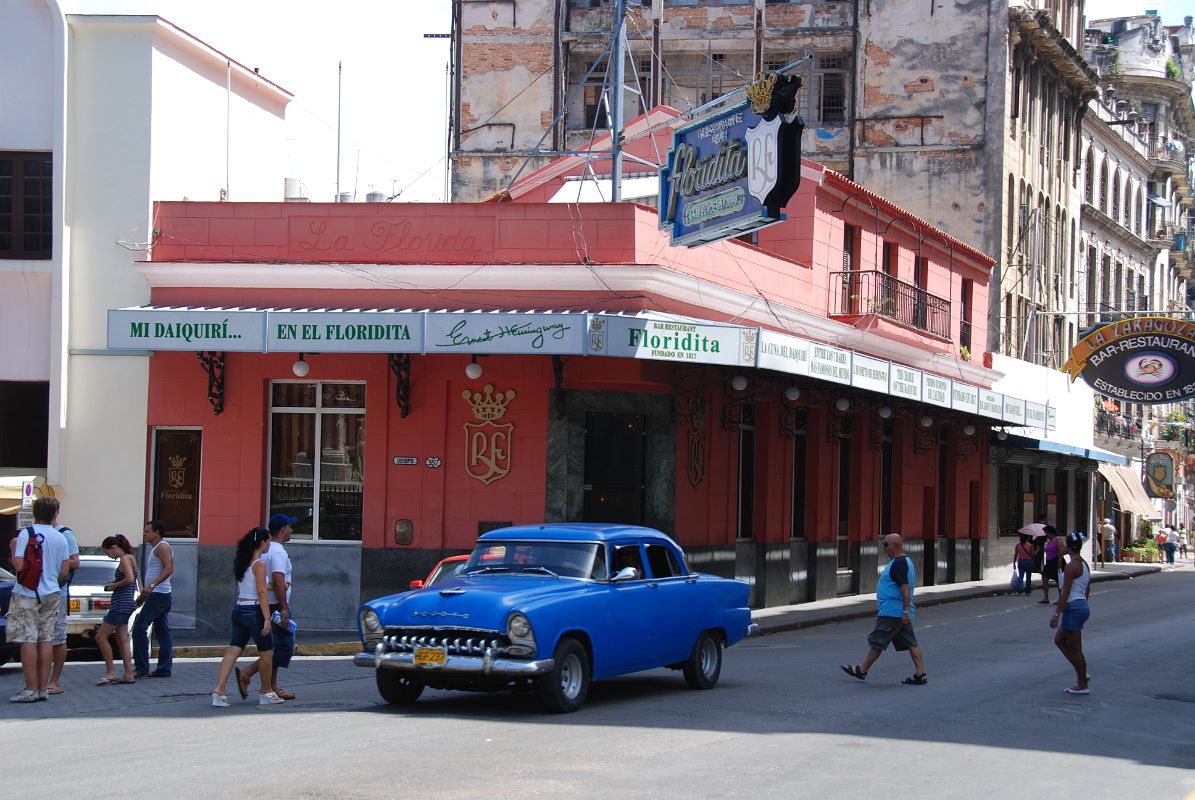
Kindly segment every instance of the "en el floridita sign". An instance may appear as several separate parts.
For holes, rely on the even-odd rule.
[[[1073,379],[1081,377],[1098,393],[1130,402],[1157,404],[1181,402],[1195,397],[1195,322],[1165,317],[1137,317],[1107,324],[1095,329],[1076,344],[1064,369]]]

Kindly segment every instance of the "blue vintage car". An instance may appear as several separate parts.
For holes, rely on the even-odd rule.
[[[417,700],[425,687],[482,691],[537,691],[546,708],[556,712],[575,711],[584,703],[590,681],[665,666],[682,670],[687,684],[694,689],[711,689],[720,677],[723,649],[756,632],[747,606],[748,586],[743,582],[690,571],[680,548],[664,533],[635,525],[549,524],[505,528],[483,534],[461,573],[430,588],[383,597],[365,604],[358,614],[363,651],[354,658],[355,665],[375,670],[379,692],[388,703],[408,704]]]

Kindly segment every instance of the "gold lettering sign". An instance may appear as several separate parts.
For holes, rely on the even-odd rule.
[[[467,474],[487,485],[507,475],[510,469],[514,424],[509,422],[498,424],[497,420],[503,417],[510,402],[517,395],[513,389],[495,394],[491,384],[486,384],[481,393],[467,389],[462,392],[462,397],[470,404],[473,415],[481,422],[469,422],[464,424],[466,453],[465,462]]]

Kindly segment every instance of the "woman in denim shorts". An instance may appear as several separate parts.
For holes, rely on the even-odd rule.
[[[1051,619],[1050,627],[1057,629],[1054,641],[1056,645],[1075,670],[1077,680],[1075,684],[1065,689],[1066,693],[1076,695],[1089,695],[1087,665],[1082,649],[1082,629],[1090,614],[1088,599],[1091,575],[1089,566],[1080,553],[1085,538],[1081,532],[1073,532],[1066,537],[1066,546],[1069,559],[1063,573],[1062,584],[1056,610]]]
[[[96,637],[98,646],[105,663],[105,675],[96,685],[103,686],[134,683],[128,628],[128,622],[135,608],[135,601],[137,573],[132,547],[126,537],[120,534],[104,538],[100,547],[108,557],[117,561],[114,579],[104,586],[104,590],[112,593],[109,610],[105,615]],[[118,679],[115,673],[113,652],[109,639],[114,631],[123,663],[124,675]]]
[[[237,600],[231,616],[231,639],[221,664],[217,683],[211,694],[211,702],[214,707],[226,707],[230,704],[224,690],[238,658],[251,637],[260,655],[261,686],[257,702],[262,705],[279,704],[285,702],[275,692],[272,685],[272,656],[273,644],[267,587],[266,564],[260,559],[270,545],[270,534],[265,528],[253,528],[237,544],[233,570],[237,588]],[[242,691],[243,699],[248,696]]]

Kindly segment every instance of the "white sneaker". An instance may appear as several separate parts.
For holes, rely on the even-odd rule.
[[[38,691],[38,695],[37,699],[40,701],[49,701],[49,693],[47,689],[43,689]]]
[[[39,698],[38,692],[33,690],[25,689],[15,695],[14,695],[9,698],[10,702],[17,703],[26,703],[37,702]]]
[[[286,702],[274,692],[270,692],[268,693],[259,693],[258,700],[259,705],[280,704]]]
[[[229,705],[227,695],[219,694],[213,692],[211,695],[211,705],[214,707],[228,707]]]

